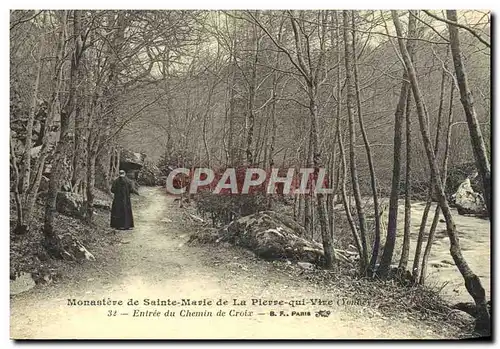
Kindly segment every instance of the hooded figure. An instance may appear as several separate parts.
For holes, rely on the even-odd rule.
[[[113,182],[111,190],[114,195],[111,212],[111,220],[110,227],[117,229],[129,229],[134,227],[134,225],[130,195],[131,192],[139,195],[132,182],[125,175],[125,171],[121,170],[119,172],[119,177]]]

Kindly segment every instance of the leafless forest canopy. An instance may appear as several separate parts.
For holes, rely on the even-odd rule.
[[[490,93],[490,12],[475,11],[383,11],[375,10],[353,11],[204,11],[72,10],[44,11],[12,10],[10,30],[10,101],[11,189],[16,231],[29,235],[40,188],[45,185],[43,225],[44,246],[55,258],[62,253],[54,226],[57,194],[63,185],[84,198],[87,222],[91,223],[96,189],[109,192],[110,181],[117,173],[122,149],[145,153],[149,162],[163,171],[168,167],[207,167],[218,169],[229,167],[292,168],[308,167],[328,169],[328,184],[336,190],[335,195],[302,196],[293,199],[293,217],[310,237],[316,232],[323,247],[323,266],[330,269],[338,260],[333,246],[337,244],[337,235],[345,231],[358,252],[360,274],[388,277],[393,260],[399,260],[398,275],[409,274],[412,281],[421,283],[434,232],[419,231],[413,266],[409,265],[411,200],[427,201],[429,220],[444,217],[452,256],[478,308],[478,329],[490,326],[482,284],[462,256],[449,199],[463,179],[454,178],[461,168],[478,172],[478,190],[484,198],[486,210],[490,209]],[[403,250],[395,249],[398,205],[405,218]],[[271,209],[277,204],[274,197],[263,199],[262,208]],[[432,201],[438,203],[437,213],[429,211]],[[343,208],[335,212],[336,203]]]

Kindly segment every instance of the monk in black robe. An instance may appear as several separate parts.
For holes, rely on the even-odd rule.
[[[110,224],[112,228],[123,230],[129,229],[134,227],[134,225],[130,195],[132,193],[139,195],[132,182],[125,175],[125,171],[120,170],[119,175],[121,176],[113,182],[111,190],[114,195],[111,212],[111,222]]]

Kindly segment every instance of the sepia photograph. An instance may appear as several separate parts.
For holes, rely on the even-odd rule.
[[[423,340],[492,339],[491,271],[492,163],[492,61],[491,44],[492,14],[489,10],[363,9],[185,9],[9,9],[9,191],[10,339],[185,340],[200,339],[293,340]]]

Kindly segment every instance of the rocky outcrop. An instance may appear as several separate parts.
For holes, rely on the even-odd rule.
[[[111,210],[111,203],[112,202],[103,200],[95,199],[94,198],[93,206],[94,208],[107,210]]]
[[[161,177],[161,173],[158,167],[152,163],[145,161],[144,165],[138,173],[137,182],[139,185],[150,186],[158,186],[162,184]]]
[[[474,162],[467,162],[465,163],[457,164],[449,167],[448,172],[446,183],[446,193],[449,197],[454,194],[459,186],[468,178],[470,179],[470,184],[472,188],[475,192],[481,192],[482,188],[481,177],[477,175],[477,168]]]
[[[11,275],[10,279],[10,294],[13,295],[19,294],[23,292],[27,291],[33,288],[36,284],[32,277],[30,273],[22,272],[18,274],[20,275]]]
[[[459,310],[452,310],[448,315],[448,321],[456,323],[457,322],[461,323],[462,325],[471,326],[475,323],[475,318],[471,315],[466,312]]]
[[[324,264],[324,257],[322,245],[316,242],[309,241],[300,236],[304,233],[303,228],[294,230],[295,224],[291,223],[288,219],[284,220],[282,216],[272,211],[264,211],[240,218],[234,221],[222,229],[218,231],[211,230],[205,233],[191,235],[190,242],[215,243],[226,242],[249,249],[255,253],[259,257],[270,260],[275,260],[284,259],[303,262],[320,265]]]
[[[122,149],[120,153],[120,168],[128,172],[135,170],[140,170],[144,166],[144,162],[146,158],[146,155],[142,153],[133,152],[126,149]]]
[[[38,191],[40,192],[44,192],[48,190],[49,180],[51,175],[52,169],[53,155],[50,151],[45,159],[45,163],[40,184]],[[72,190],[71,183],[69,178],[62,178],[60,190],[65,192],[69,192]],[[35,161],[34,160],[39,157],[42,146],[36,146],[31,149],[32,165]],[[72,165],[70,160],[66,159],[63,164],[64,168],[63,172],[67,174],[71,172]]]
[[[124,170],[126,173],[128,178],[137,182],[141,169],[144,167],[146,156],[145,154],[131,151],[123,148],[120,152],[120,164],[119,166],[120,170]]]
[[[463,182],[461,183],[456,192],[451,198],[452,201],[456,207],[459,214],[463,215],[466,214],[471,214],[481,216],[487,215],[487,212],[483,196],[479,193],[475,192],[472,188],[471,183],[469,177]]]
[[[75,193],[69,192],[58,192],[56,199],[56,208],[59,213],[76,218],[83,218],[84,216],[83,197]]]
[[[64,192],[60,191],[62,192],[58,192],[56,200],[56,208],[59,213],[76,218],[80,219],[84,217],[85,212],[84,201],[82,196],[78,194],[71,192]],[[111,202],[105,200],[95,199],[93,203],[94,208],[110,210],[111,208]]]
[[[294,231],[298,236],[303,237],[307,234],[304,228],[292,218],[287,216],[283,214],[280,214],[274,211],[263,211],[262,213],[268,215],[275,220],[279,221],[280,222],[286,226]]]
[[[62,247],[64,251],[64,257],[71,260],[78,260],[76,261],[86,260],[95,261],[94,255],[88,251],[86,247],[76,238],[69,233],[59,236]]]

